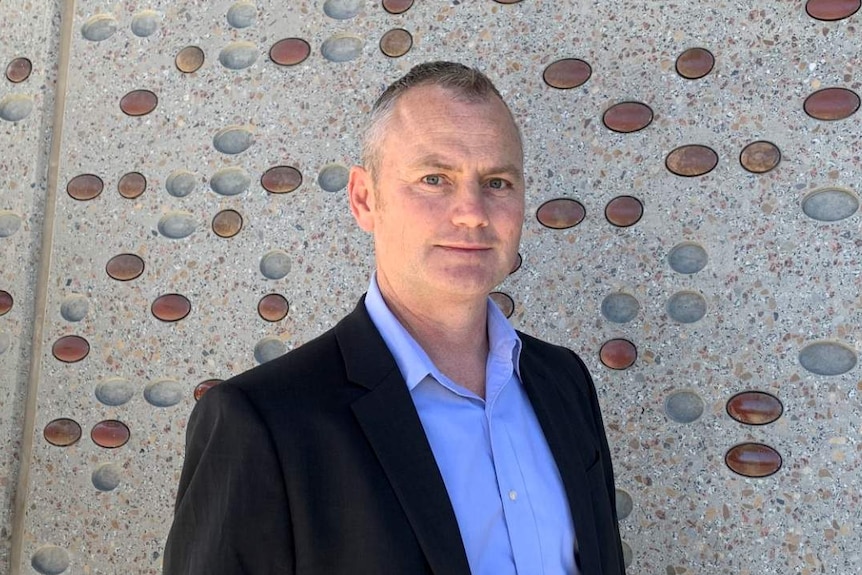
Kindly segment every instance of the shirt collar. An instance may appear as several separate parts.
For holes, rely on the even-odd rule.
[[[440,382],[443,377],[428,355],[397,319],[387,306],[377,285],[376,272],[371,278],[365,301],[365,305],[371,319],[392,354],[409,390],[411,391],[429,374]],[[488,310],[489,359],[512,362],[515,373],[520,381],[519,362],[521,342],[514,329],[495,303],[489,297],[487,301]]]

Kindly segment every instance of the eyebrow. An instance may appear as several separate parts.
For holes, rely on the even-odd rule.
[[[437,154],[428,154],[417,159],[413,164],[414,168],[423,168],[425,167],[439,169],[446,171],[456,171],[456,167],[439,155]],[[523,169],[512,163],[497,166],[493,166],[489,169],[482,170],[487,174],[514,174],[519,176],[523,176]]]

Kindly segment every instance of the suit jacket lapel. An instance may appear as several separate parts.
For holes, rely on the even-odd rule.
[[[407,387],[388,349],[367,314],[363,298],[355,310],[336,326],[336,334],[350,380],[367,388],[369,392],[353,403],[353,412],[387,475],[434,573],[441,575],[471,575],[456,519],[441,476]]]
[[[589,574],[601,573],[600,554],[591,494],[586,470],[599,456],[598,446],[591,440],[592,436],[579,409],[588,409],[588,407],[563,396],[557,380],[562,370],[549,371],[546,362],[535,356],[525,340],[521,356],[521,374],[524,386],[559,470],[567,496],[576,532],[576,542],[581,572]],[[577,409],[569,409],[574,404]]]

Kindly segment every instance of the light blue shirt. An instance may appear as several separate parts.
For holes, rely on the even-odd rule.
[[[519,370],[520,340],[506,318],[492,301],[488,300],[489,353],[486,366],[486,396],[484,400],[442,374],[419,345],[386,306],[373,276],[364,302],[371,318],[394,357],[409,389],[445,484],[458,523],[472,575],[579,575],[574,560],[575,539],[574,526],[561,478],[538,421],[521,383]]]

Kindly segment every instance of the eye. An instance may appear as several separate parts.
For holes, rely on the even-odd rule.
[[[494,178],[488,181],[488,186],[493,189],[498,190],[504,189],[507,185],[506,181],[499,178]]]
[[[437,175],[427,175],[422,178],[422,182],[429,185],[436,186],[441,184],[442,180],[441,176]]]
[[[512,186],[511,182],[501,178],[490,178],[485,184],[490,193],[499,196],[506,195],[511,192],[513,186]]]

